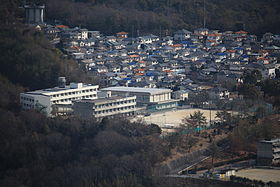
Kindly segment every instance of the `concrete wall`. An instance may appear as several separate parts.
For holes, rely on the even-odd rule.
[[[94,104],[92,103],[76,102],[74,102],[73,109],[73,111],[74,115],[79,117],[88,119],[89,118],[93,117],[93,114],[94,110],[93,112]]]
[[[157,167],[154,171],[155,174],[158,175],[176,174],[181,170],[199,161],[207,156],[207,152],[206,149],[202,149],[204,150],[201,150],[187,154],[177,159],[173,160],[168,163]]]
[[[50,102],[51,97],[42,95],[33,95],[22,93],[20,95],[20,102],[23,109],[28,110],[32,109],[37,110],[38,110],[44,113],[48,116],[51,114],[52,110],[51,105],[51,100]]]
[[[263,143],[261,142],[257,144],[257,157],[260,158],[272,158],[272,153],[273,155],[272,148],[272,144],[268,143]]]

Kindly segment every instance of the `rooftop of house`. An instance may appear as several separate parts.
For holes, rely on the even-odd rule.
[[[93,54],[78,58],[88,59],[91,58],[95,63],[95,68],[91,67],[87,70],[92,71],[109,68],[108,71],[110,72],[112,67],[120,67],[120,73],[124,73],[131,76],[132,80],[144,78],[151,80],[153,75],[157,75],[154,80],[160,82],[162,77],[168,76],[170,79],[175,80],[174,75],[182,71],[190,73],[192,72],[191,66],[199,67],[203,65],[203,68],[199,70],[203,75],[200,75],[206,81],[212,81],[206,79],[207,76],[211,77],[213,74],[205,75],[210,72],[214,74],[223,71],[227,71],[227,76],[232,73],[240,76],[246,68],[253,69],[257,69],[270,68],[271,64],[278,62],[275,59],[277,55],[272,56],[272,53],[276,53],[279,49],[278,44],[260,45],[263,43],[252,43],[256,36],[250,35],[245,31],[240,31],[236,32],[230,31],[222,32],[201,28],[194,31],[207,31],[203,37],[196,37],[193,32],[182,29],[175,32],[183,35],[186,33],[190,35],[190,39],[186,41],[173,41],[172,36],[161,37],[150,35],[124,39],[118,43],[112,42],[115,36],[104,36],[100,38],[94,38],[93,50],[83,51],[88,47],[79,45],[77,49],[72,47],[79,44],[70,41],[78,41],[76,37],[64,41],[66,48],[72,46],[71,50],[66,50],[70,54],[80,52]],[[261,61],[257,63],[256,59],[262,57],[268,59],[268,65],[264,65]],[[141,44],[138,38],[149,39],[149,44]],[[136,72],[135,69],[145,69],[145,72]],[[207,43],[205,39],[214,40],[212,44]],[[182,86],[186,83],[182,80],[178,80]],[[122,78],[115,81],[120,82],[127,79]],[[72,28],[70,32],[78,31],[78,29]],[[271,34],[274,38],[276,38],[276,35]],[[265,53],[260,50],[266,49]],[[96,54],[103,52],[100,56]],[[63,30],[59,35],[63,35]],[[72,38],[68,34],[66,37]],[[164,42],[172,40],[170,43]],[[162,72],[166,70],[171,72]],[[98,72],[98,76],[102,73]],[[169,84],[164,86],[169,87]],[[120,32],[119,34],[127,32]],[[216,40],[222,38],[217,42]],[[214,37],[220,37],[215,39]],[[146,63],[140,63],[144,61]],[[152,69],[153,73],[150,72]]]
[[[187,30],[183,29],[181,30],[179,30],[174,33],[175,34],[189,34],[193,33]]]

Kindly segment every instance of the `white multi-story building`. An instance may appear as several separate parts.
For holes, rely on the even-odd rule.
[[[40,24],[44,23],[44,17],[45,9],[45,5],[40,6],[30,5],[26,5],[24,6],[26,17],[26,22],[29,24]]]
[[[86,29],[79,29],[78,38],[78,39],[82,39],[83,40],[88,39],[88,30]]]
[[[113,94],[111,95],[128,96],[136,96],[136,101],[138,106],[147,106],[147,110],[151,112],[156,111],[168,109],[172,108],[177,107],[177,104],[178,100],[172,99],[171,98],[172,90],[168,89],[150,88],[130,87],[109,87],[107,88],[102,89],[102,91],[109,91]]]
[[[130,87],[110,87],[102,89],[102,91],[111,91],[113,95],[120,95],[127,96],[125,95],[135,96],[133,95],[137,96],[137,102],[143,104],[147,104],[160,102],[167,101],[171,100],[171,96],[172,90],[168,89],[150,88]]]
[[[75,101],[73,107],[74,115],[78,116],[82,118],[90,118],[95,117],[93,118],[101,119],[105,117],[122,116],[127,116],[134,115],[136,108],[136,96],[125,97],[123,96],[113,96],[111,97],[96,99],[92,100],[86,99]]]
[[[79,83],[69,83],[71,84],[66,86],[64,85],[57,87],[51,88],[22,93],[20,95],[20,101],[22,108],[26,110],[30,109],[34,109],[39,110],[43,112],[48,116],[52,116],[54,111],[53,110],[54,106],[57,105],[63,106],[64,105],[72,105],[72,102],[76,100],[85,99],[97,99],[97,91],[99,87],[98,85],[94,85]]]

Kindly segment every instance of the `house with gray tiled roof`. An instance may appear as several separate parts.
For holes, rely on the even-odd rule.
[[[190,38],[192,34],[192,32],[184,29],[180,30],[179,30],[175,32],[174,33],[174,40],[177,41],[182,41],[186,40]]]

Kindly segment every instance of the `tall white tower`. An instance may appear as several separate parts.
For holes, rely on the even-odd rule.
[[[26,22],[26,23],[33,24],[39,24],[44,22],[44,17],[45,5],[38,6],[36,5],[25,5],[24,8],[25,8]]]

